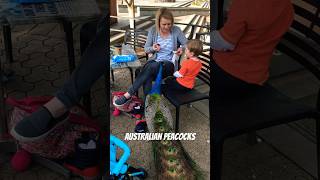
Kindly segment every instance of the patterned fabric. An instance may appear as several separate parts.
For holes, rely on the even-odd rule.
[[[136,96],[131,96],[131,100],[127,101],[129,102],[124,104],[124,105],[118,107],[116,107],[120,110],[124,112],[127,112],[128,113],[133,111],[134,107],[139,106],[143,107],[143,100],[139,98]],[[125,94],[125,92],[120,92],[121,91],[117,92],[112,92],[112,93],[113,105],[114,103],[117,99]]]
[[[157,43],[161,44],[160,45],[160,50],[157,54],[156,62],[157,61],[171,60],[173,56],[173,43],[172,36],[171,33],[168,37],[164,38],[162,38],[159,34],[157,38]]]
[[[67,122],[60,126],[56,128],[43,139],[30,142],[18,142],[21,147],[22,148],[31,153],[37,154],[45,158],[60,159],[64,158],[74,151],[75,145],[75,140],[80,138],[83,132],[91,132],[95,133],[98,131],[94,122],[88,117],[86,117],[86,114],[81,108],[75,107],[71,109],[71,113]],[[22,103],[24,101],[20,101],[19,107],[15,106],[11,114],[8,125],[10,130],[21,120],[25,117],[31,114],[30,110],[34,112],[36,106],[33,103],[39,104],[35,101],[31,102],[29,107]],[[91,124],[92,123],[91,127],[83,124]]]

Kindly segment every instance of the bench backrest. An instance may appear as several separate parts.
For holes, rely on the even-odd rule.
[[[210,56],[206,54],[202,54],[199,56],[199,60],[200,59],[202,64],[202,68],[201,68],[200,72],[197,77],[198,78],[202,80],[204,82],[210,87],[210,69],[211,65]]]
[[[319,15],[320,5],[320,1],[314,0],[292,0],[295,12],[294,20],[291,26],[289,31],[285,34],[280,42],[277,46],[277,49],[283,53],[284,53],[296,61],[306,69],[312,73],[320,82],[320,19]],[[320,111],[320,91],[319,89],[317,103],[317,107]]]
[[[292,0],[295,12],[294,20],[291,26],[289,31],[284,35],[280,43],[278,44],[277,49],[284,53],[298,62],[310,71],[320,80],[320,72],[318,64],[320,63],[320,20],[319,13],[320,1],[314,0]]]
[[[147,38],[148,32],[143,30],[127,29],[125,33],[124,39],[124,43],[127,44],[131,45],[135,48],[133,49],[139,48],[143,48],[146,42]]]

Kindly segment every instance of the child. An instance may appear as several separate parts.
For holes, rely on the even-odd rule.
[[[166,79],[165,81],[169,89],[176,90],[184,92],[189,91],[194,87],[195,82],[195,78],[198,74],[200,71],[202,66],[201,61],[196,57],[201,54],[203,50],[203,46],[201,41],[196,39],[192,39],[194,40],[189,40],[187,43],[186,52],[185,52],[187,59],[183,60],[180,70],[175,72],[174,74],[175,78],[173,77]]]

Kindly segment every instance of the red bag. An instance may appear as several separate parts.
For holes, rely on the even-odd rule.
[[[56,128],[43,139],[30,142],[18,142],[21,147],[31,153],[37,154],[46,158],[61,159],[65,157],[74,151],[74,144],[76,139],[80,138],[83,132],[90,132],[95,133],[100,132],[99,126],[94,120],[89,118],[83,109],[79,107],[73,107],[70,111],[70,113],[68,121],[62,125]],[[9,119],[8,125],[9,130],[14,127],[17,123],[25,117],[29,115],[51,99],[53,97],[47,96],[40,96],[36,97],[27,97],[20,100],[17,100],[13,98],[7,98],[6,101],[7,104],[13,106],[14,108]]]

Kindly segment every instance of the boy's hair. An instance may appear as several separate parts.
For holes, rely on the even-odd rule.
[[[174,18],[172,12],[168,9],[164,7],[161,8],[160,7],[156,13],[156,28],[158,33],[160,29],[160,22],[161,18],[165,18],[166,19],[171,20],[172,26],[174,23]]]
[[[187,48],[188,48],[190,52],[194,53],[194,56],[199,56],[203,51],[203,44],[200,40],[196,39],[191,39],[193,40],[188,40],[187,44]]]

